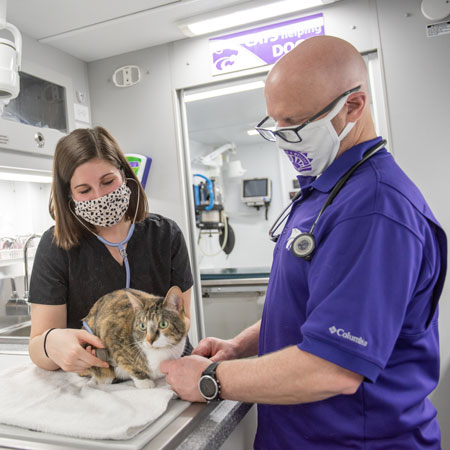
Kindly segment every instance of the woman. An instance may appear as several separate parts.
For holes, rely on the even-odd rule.
[[[43,234],[36,255],[30,284],[31,326],[29,349],[30,357],[37,366],[49,370],[62,369],[66,371],[80,372],[90,366],[109,367],[97,357],[90,347],[104,348],[100,339],[81,328],[82,320],[96,300],[105,294],[127,286],[163,297],[172,285],[178,285],[183,292],[184,306],[189,321],[191,288],[193,283],[185,241],[179,228],[173,221],[156,214],[149,214],[145,193],[115,140],[103,127],[91,129],[77,129],[59,141],[55,151],[53,166],[53,180],[49,211],[56,224]]]

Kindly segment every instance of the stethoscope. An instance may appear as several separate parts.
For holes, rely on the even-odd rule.
[[[318,221],[326,209],[330,205],[354,172],[366,161],[370,158],[378,151],[385,146],[387,140],[382,140],[364,153],[363,158],[351,167],[338,181],[333,188],[317,216],[309,231],[301,233],[293,239],[291,249],[292,253],[297,257],[303,258],[308,261],[312,260],[312,255],[315,250],[316,246],[314,231]],[[301,195],[301,190],[293,198],[291,202],[282,212],[275,221],[269,231],[269,235],[272,241],[276,242],[281,234],[275,235],[274,233],[287,219],[294,203]]]
[[[115,243],[109,241],[99,235],[96,235],[98,240],[104,244],[113,247],[118,248],[121,255],[123,259],[123,262],[125,266],[126,274],[126,288],[130,288],[130,268],[127,254],[125,246],[131,238],[133,234],[135,227],[134,220],[129,229],[127,236],[121,242]]]
[[[127,254],[125,245],[129,242],[134,232],[135,228],[135,222],[138,209],[139,205],[140,195],[139,186],[137,192],[138,197],[137,202],[134,218],[126,237],[121,241],[116,243],[108,241],[108,240],[90,230],[77,216],[72,210],[69,203],[69,208],[77,220],[89,231],[96,236],[99,241],[105,245],[113,247],[118,248],[120,253],[122,257],[126,272],[126,288],[130,288],[130,268]],[[126,178],[126,180],[130,180],[135,181],[133,178]]]

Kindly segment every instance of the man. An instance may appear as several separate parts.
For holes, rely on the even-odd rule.
[[[401,170],[376,135],[370,110],[367,69],[356,48],[341,39],[323,36],[306,40],[281,59],[268,74],[265,90],[268,117],[256,127],[265,139],[276,140],[278,147],[285,152],[298,172],[302,195],[294,203],[277,241],[262,320],[228,342],[208,337],[200,342],[193,356],[160,364],[168,382],[181,397],[191,401],[217,397],[213,383],[221,385],[220,398],[258,403],[258,429],[255,441],[255,449],[440,449],[440,432],[435,410],[427,396],[437,385],[439,374],[439,354],[436,304],[441,292],[446,270],[446,237],[419,191]],[[309,249],[295,240],[302,233],[308,233],[335,185],[348,170],[364,158],[368,151],[377,151],[359,166],[318,220],[313,232],[312,254],[304,258],[294,255]],[[276,124],[276,131],[269,127],[271,119]],[[197,383],[205,370],[200,390]],[[212,361],[221,361],[219,365],[210,367]],[[242,359],[258,353],[258,358]]]

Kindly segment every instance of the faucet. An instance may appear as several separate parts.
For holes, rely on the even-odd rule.
[[[11,291],[12,289],[11,295],[6,304],[5,307],[6,316],[29,316],[29,303],[24,299],[19,297],[16,288],[16,284],[14,278],[11,277],[10,282],[11,280]]]
[[[28,258],[28,248],[31,241],[36,238],[40,237],[40,235],[32,234],[27,239],[25,242],[23,251],[24,267],[25,271],[24,276],[24,294],[22,299],[18,295],[14,278],[11,278],[11,289],[12,291],[11,296],[7,303],[5,307],[7,317],[8,316],[28,316],[30,313],[30,307],[28,302],[29,290]]]
[[[27,254],[29,245],[32,240],[36,238],[40,238],[42,236],[37,234],[33,234],[29,236],[25,242],[23,251],[24,267],[24,297],[23,297],[25,301],[28,301],[29,291],[29,284],[28,263],[28,258]]]
[[[11,295],[10,300],[14,300],[19,299],[19,298],[16,287],[15,279],[12,277],[10,278],[11,286],[11,291],[12,291]]]

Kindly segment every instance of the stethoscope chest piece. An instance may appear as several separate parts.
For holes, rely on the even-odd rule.
[[[310,261],[311,256],[314,251],[316,246],[315,241],[314,235],[311,233],[302,233],[296,237],[293,241],[291,249],[292,253],[297,257],[300,257]]]

